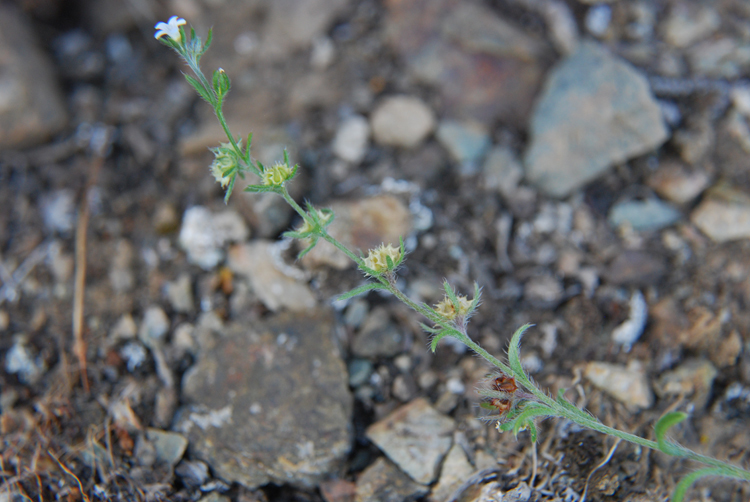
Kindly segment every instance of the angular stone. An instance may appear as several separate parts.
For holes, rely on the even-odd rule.
[[[718,374],[717,369],[709,361],[702,359],[693,359],[685,362],[675,369],[665,373],[660,377],[656,385],[657,393],[661,396],[676,395],[689,396],[693,396],[693,401],[697,407],[702,408],[706,405],[710,394],[713,382]]]
[[[366,431],[367,437],[374,443],[394,462],[413,479],[419,483],[428,484],[436,480],[441,461],[452,445],[452,435],[455,425],[453,419],[436,411],[424,398],[419,398],[399,408],[383,419],[370,426]]]
[[[691,214],[691,222],[695,225],[705,234],[718,243],[741,239],[750,237],[750,204],[710,199],[706,199]]]
[[[280,255],[274,260],[274,241],[256,240],[248,244],[231,246],[228,255],[228,265],[233,272],[244,275],[248,278],[255,293],[267,308],[273,311],[284,309],[300,312],[314,308],[317,304],[316,300],[307,284],[299,277],[294,277],[279,268],[279,264],[283,263]],[[289,266],[291,272],[301,275],[300,271]]]
[[[594,385],[630,407],[646,409],[652,406],[654,398],[642,365],[633,360],[627,367],[601,362],[589,362],[584,371],[584,375]]]
[[[484,155],[490,146],[490,138],[488,132],[485,127],[478,123],[472,122],[461,122],[450,120],[446,120],[441,122],[438,128],[437,135],[439,141],[443,145],[454,160],[462,164],[467,163],[473,164],[479,161]]]
[[[493,148],[489,153],[485,161],[483,169],[484,169],[485,188],[492,190],[496,190],[505,197],[511,196],[517,187],[523,176],[523,169],[516,155],[510,148],[499,146]]]
[[[399,237],[406,237],[412,230],[412,216],[408,209],[398,198],[388,195],[382,195],[357,201],[332,203],[330,207],[335,213],[335,220],[328,229],[329,233],[354,252],[360,251],[365,254],[368,250],[376,247],[383,243],[398,246]],[[325,265],[343,270],[355,264],[342,252],[334,248],[331,244],[320,240],[316,247],[303,258],[302,263],[307,267],[312,268]]]
[[[472,474],[475,470],[468,460],[466,454],[463,449],[459,444],[454,443],[446,456],[442,466],[440,477],[438,482],[431,492],[430,500],[434,502],[446,502],[451,496]]]
[[[693,200],[706,189],[710,180],[707,174],[701,170],[690,171],[684,166],[676,162],[669,162],[660,166],[658,170],[648,178],[647,183],[651,187],[660,195],[677,204],[685,204]]]
[[[531,125],[532,140],[525,157],[526,172],[529,180],[550,196],[565,197],[601,174],[613,165],[649,151],[661,145],[668,138],[668,132],[663,122],[661,110],[651,94],[649,86],[644,76],[628,64],[612,55],[595,42],[583,42],[575,53],[564,60],[551,72],[535,110]]]
[[[193,206],[185,211],[179,237],[179,242],[182,248],[186,250],[190,262],[200,266],[206,270],[212,270],[224,257],[222,246],[228,242],[241,242],[248,238],[249,230],[240,216],[231,210],[215,214],[203,206]]]
[[[270,482],[311,488],[339,466],[351,448],[350,423],[353,402],[348,388],[346,367],[334,342],[332,314],[327,311],[309,315],[279,315],[265,322],[253,323],[252,328],[236,325],[228,327],[225,335],[217,339],[214,347],[202,354],[197,364],[186,373],[183,380],[183,396],[189,404],[182,412],[176,428],[188,437],[193,457],[207,462],[219,478],[253,488]]]
[[[362,473],[357,481],[355,497],[355,502],[399,502],[415,500],[424,495],[428,492],[428,488],[413,481],[385,458],[380,457]]]
[[[431,109],[419,99],[411,96],[392,96],[385,99],[374,111],[371,118],[371,125],[375,141],[382,145],[406,148],[414,148],[425,139],[435,127],[435,116]]]
[[[53,67],[39,47],[30,24],[20,11],[8,5],[1,5],[0,10],[0,149],[15,148],[22,148],[45,141],[58,132],[66,125],[68,118],[62,94],[56,83],[56,78]]]
[[[501,18],[496,13],[479,2],[460,0],[389,0],[385,2],[387,10],[386,36],[390,44],[406,61],[409,73],[417,80],[436,87],[442,98],[442,115],[456,119],[471,119],[490,125],[499,120],[521,125],[528,114],[534,96],[541,80],[543,68],[540,62],[543,46],[541,41]]]
[[[721,26],[721,19],[715,9],[709,5],[699,6],[686,3],[677,3],[673,5],[669,14],[662,25],[664,34],[664,39],[671,45],[678,48],[684,48],[709,36]]]
[[[156,462],[174,466],[179,462],[186,450],[188,443],[187,439],[181,434],[154,428],[148,428],[146,431],[146,437],[154,446]]]

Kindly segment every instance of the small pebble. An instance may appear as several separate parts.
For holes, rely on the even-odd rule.
[[[393,96],[385,99],[374,111],[370,120],[374,138],[377,143],[386,146],[391,146],[407,148],[413,148],[420,144],[432,131],[435,126],[435,119],[434,114],[430,108],[418,98],[407,96]]]
[[[165,312],[159,307],[153,306],[148,308],[144,314],[143,320],[139,332],[140,339],[147,345],[155,341],[161,340],[168,331],[170,326],[170,321]]]
[[[342,122],[338,129],[334,138],[332,148],[335,155],[341,159],[356,165],[363,160],[367,152],[368,142],[370,134],[370,127],[368,121],[363,117],[359,115],[353,115]]]
[[[591,6],[588,10],[585,19],[585,25],[587,30],[594,36],[601,37],[607,32],[612,15],[612,11],[610,6],[605,4]]]
[[[175,467],[175,474],[180,477],[183,483],[192,488],[196,488],[204,484],[209,478],[208,465],[204,462],[197,460],[192,461],[184,460]]]
[[[76,215],[75,198],[74,191],[67,189],[62,189],[51,193],[43,195],[40,199],[42,218],[47,229],[51,232],[58,232],[64,234],[71,232],[75,225]]]

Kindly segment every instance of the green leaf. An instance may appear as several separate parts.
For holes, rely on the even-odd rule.
[[[513,422],[513,432],[516,437],[522,428],[528,428],[533,434],[533,439],[535,442],[536,436],[536,429],[533,423],[534,418],[553,416],[554,414],[551,409],[546,406],[539,404],[531,403],[523,407],[520,413]]]
[[[337,297],[337,300],[345,300],[366,292],[377,289],[386,289],[381,283],[374,282],[370,282],[372,283],[367,283]]]
[[[284,162],[286,166],[289,166],[290,164],[289,156],[288,152],[286,148],[284,148],[283,153]]]
[[[236,174],[231,177],[231,178],[230,182],[227,188],[224,199],[225,204],[227,204],[232,192],[235,185],[236,179]]]
[[[667,454],[677,456],[681,456],[682,452],[680,448],[672,442],[667,440],[665,436],[668,430],[675,425],[685,420],[689,416],[683,412],[672,412],[664,415],[658,420],[654,427],[659,450]]]
[[[434,353],[440,340],[452,334],[454,332],[451,330],[441,330],[436,334],[432,337],[430,349]]]
[[[209,28],[206,41],[203,47],[202,52],[203,53],[208,50],[212,42],[212,28]]]
[[[497,410],[498,409],[488,402],[480,402],[480,404],[479,406],[484,409],[492,411],[494,410],[496,412]]]
[[[695,471],[684,477],[676,486],[671,498],[671,502],[682,502],[689,488],[700,478],[708,476],[719,476],[726,475],[726,469],[719,467],[713,467],[711,468],[706,468]]]
[[[300,260],[315,247],[318,241],[318,238],[319,237],[315,236],[311,238],[311,242],[310,245],[298,254],[297,259]]]
[[[508,352],[508,357],[511,368],[516,375],[517,376],[526,376],[520,360],[520,340],[525,331],[529,329],[532,325],[530,324],[525,324],[518,329],[513,335],[510,342]]]
[[[443,328],[438,329],[428,326],[421,322],[419,323],[422,329],[427,332],[432,334],[436,334],[443,330]]]
[[[213,96],[210,93],[198,80],[189,75],[183,74],[188,82],[203,99],[213,106],[214,104]]]
[[[460,305],[455,292],[447,280],[445,280],[443,284],[444,290],[447,296],[456,310],[458,311]]]
[[[404,243],[403,238],[402,236],[399,236],[399,256],[395,264],[395,267],[398,267],[404,261],[406,252]]]

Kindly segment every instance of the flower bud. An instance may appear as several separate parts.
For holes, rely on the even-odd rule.
[[[379,247],[369,250],[368,255],[364,260],[364,263],[366,267],[380,274],[381,273],[391,270],[393,265],[400,263],[401,255],[401,250],[390,245],[381,244]],[[391,267],[388,263],[390,257]]]

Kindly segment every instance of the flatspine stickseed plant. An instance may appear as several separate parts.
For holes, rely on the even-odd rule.
[[[245,187],[246,192],[272,192],[282,197],[302,219],[301,226],[283,235],[303,241],[306,247],[298,254],[300,258],[314,248],[320,239],[327,241],[349,257],[363,274],[368,282],[338,297],[343,300],[377,289],[387,291],[429,321],[431,325],[422,324],[422,328],[431,335],[431,351],[435,350],[440,339],[451,337],[461,342],[497,369],[488,389],[478,390],[487,399],[481,406],[497,413],[491,416],[500,432],[511,431],[517,436],[520,431],[527,430],[533,443],[537,440],[537,421],[546,418],[564,418],[582,426],[672,456],[691,460],[707,466],[689,474],[678,483],[672,495],[672,501],[681,502],[694,481],[706,476],[719,476],[750,481],[750,471],[692,451],[668,439],[667,432],[673,426],[685,420],[688,414],[680,412],[670,412],[661,417],[654,426],[655,441],[607,426],[565,398],[563,388],[555,398],[547,394],[528,376],[521,363],[520,352],[521,338],[531,325],[524,325],[515,332],[509,344],[507,362],[494,357],[469,337],[467,331],[468,321],[479,305],[481,292],[475,282],[473,300],[458,294],[448,282],[444,282],[444,299],[435,306],[415,302],[399,290],[396,284],[397,271],[406,256],[402,239],[397,248],[389,243],[370,250],[366,256],[358,256],[328,233],[327,227],[335,220],[331,209],[313,207],[309,202],[303,209],[289,194],[287,185],[296,175],[299,166],[290,164],[288,153],[284,151],[283,160],[267,167],[250,156],[252,135],[248,136],[245,144],[229,130],[223,111],[224,100],[230,89],[230,79],[223,69],[215,70],[210,81],[200,68],[200,58],[210,46],[212,34],[210,29],[204,43],[191,27],[189,38],[185,30],[186,21],[173,15],[167,23],[157,23],[155,38],[178,53],[194,74],[184,77],[201,97],[211,106],[229,141],[213,149],[214,159],[210,166],[210,172],[225,191],[225,202],[231,196],[237,177],[244,178],[248,173],[258,177],[258,183]]]

